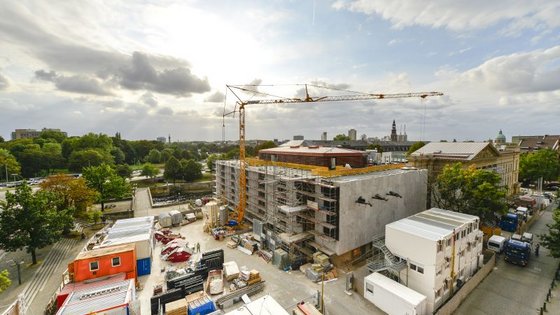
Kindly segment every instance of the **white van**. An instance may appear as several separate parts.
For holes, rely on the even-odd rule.
[[[525,232],[524,234],[523,232],[522,239],[520,239],[524,242],[529,243],[531,246],[533,243],[533,234],[531,233]]]
[[[494,251],[500,254],[503,250],[505,245],[506,239],[505,237],[498,235],[492,235],[489,239],[487,243],[487,248]]]

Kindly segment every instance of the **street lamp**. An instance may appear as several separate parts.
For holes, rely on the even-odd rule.
[[[18,263],[17,263],[13,260],[12,259],[10,264],[11,266],[15,266],[17,267],[18,281],[18,285],[21,285],[22,281],[21,280],[21,273],[20,266],[25,263],[24,262],[23,260]]]

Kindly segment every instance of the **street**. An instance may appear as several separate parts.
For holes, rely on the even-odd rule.
[[[506,263],[502,254],[497,256],[495,269],[471,293],[463,302],[454,314],[475,315],[518,314],[537,314],[545,301],[552,280],[558,266],[559,260],[548,256],[548,250],[541,246],[539,257],[532,254],[528,267],[522,267]],[[535,245],[538,241],[538,235],[546,233],[548,229],[545,224],[552,222],[552,211],[550,206],[542,215],[540,219],[535,222],[529,230],[535,237]]]

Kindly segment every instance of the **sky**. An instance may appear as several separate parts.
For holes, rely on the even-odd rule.
[[[501,128],[509,141],[513,135],[560,134],[557,123],[560,112],[560,2],[556,0],[451,1],[361,0],[293,0],[247,1],[176,0],[82,1],[5,0],[0,2],[0,135],[7,139],[16,128],[59,128],[71,135],[81,135],[91,132],[113,135],[119,131],[124,139],[150,139],[171,135],[172,141],[221,140],[223,130],[227,141],[238,139],[238,117],[236,101],[302,98],[305,83],[312,98],[359,93],[401,93],[435,91],[445,94],[437,97],[285,104],[246,104],[246,139],[290,139],[295,135],[304,135],[306,139],[319,139],[323,131],[330,138],[356,128],[358,136],[381,137],[389,135],[393,119],[410,140],[486,140],[495,137]],[[244,85],[254,93],[229,88],[225,85]]]

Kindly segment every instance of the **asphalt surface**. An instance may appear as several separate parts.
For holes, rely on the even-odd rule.
[[[495,268],[471,293],[463,302],[454,314],[461,315],[485,315],[508,314],[538,314],[545,301],[560,260],[548,256],[548,250],[541,245],[538,258],[533,253],[527,267],[522,267],[505,262],[502,254],[497,256]],[[545,224],[552,222],[552,206],[541,214],[540,220],[535,221],[529,231],[535,235],[535,245],[538,241],[538,235],[547,233],[548,229]],[[556,295],[555,300],[557,305],[560,298]],[[560,314],[560,307],[556,313],[549,314]]]

